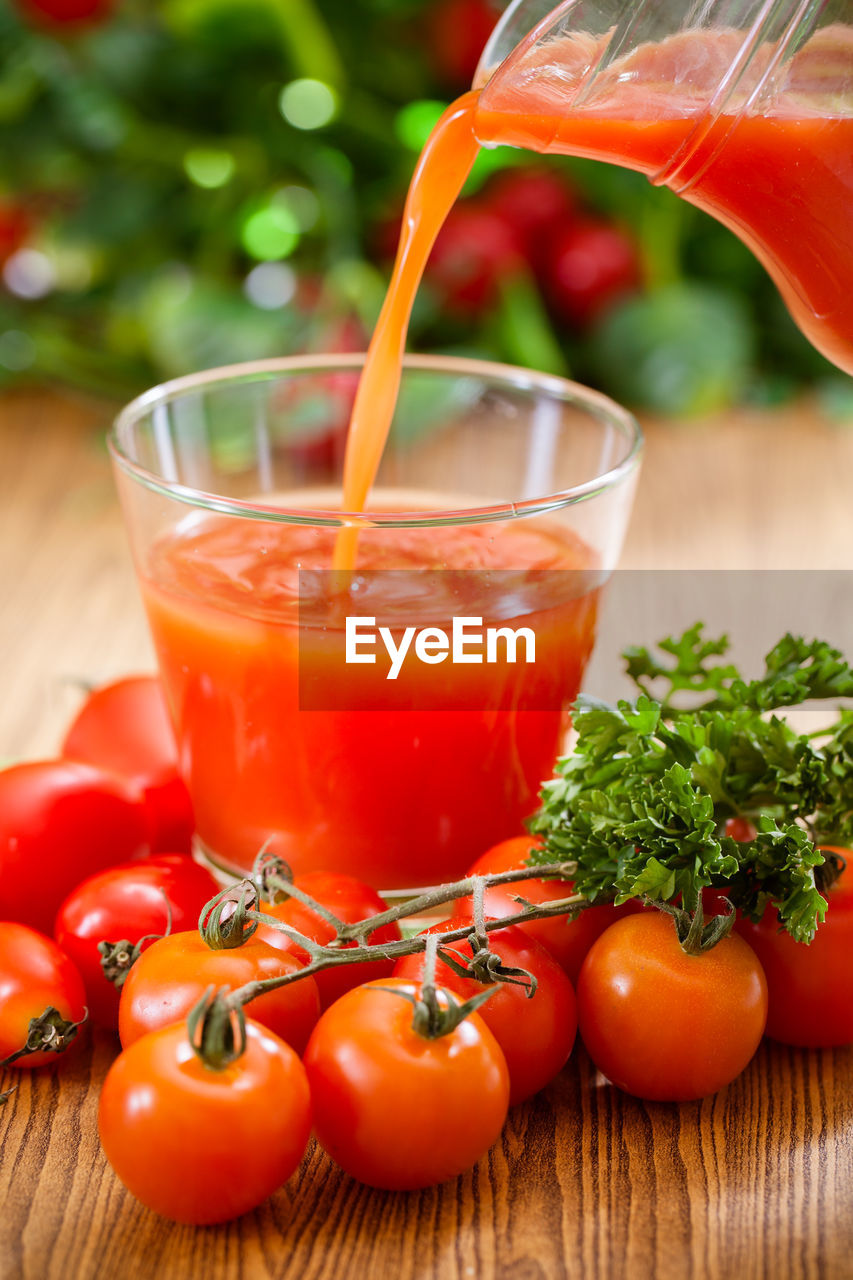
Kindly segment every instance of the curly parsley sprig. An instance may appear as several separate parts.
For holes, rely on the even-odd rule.
[[[787,635],[766,655],[764,674],[749,682],[726,660],[728,638],[707,639],[698,623],[679,637],[661,641],[659,658],[640,647],[624,652],[628,672],[641,691],[635,703],[620,701],[616,707],[581,696],[575,707],[576,747],[558,763],[557,776],[542,788],[542,804],[530,827],[546,839],[534,862],[576,861],[575,890],[593,902],[641,896],[661,903],[679,899],[687,910],[694,911],[703,887],[723,886],[734,905],[754,919],[771,903],[777,907],[782,925],[799,941],[810,941],[827,908],[815,882],[815,869],[825,863],[817,844],[853,842],[853,712],[844,710],[820,735],[799,733],[773,711],[816,699],[853,697],[853,670],[831,645]],[[724,835],[727,818],[748,817],[758,830],[753,841],[739,842]],[[684,695],[706,696],[690,709],[677,708]]]

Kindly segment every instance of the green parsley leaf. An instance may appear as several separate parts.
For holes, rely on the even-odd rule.
[[[634,897],[681,904],[693,912],[705,887],[724,887],[735,907],[756,920],[770,903],[777,908],[782,926],[798,941],[810,941],[827,908],[814,877],[825,861],[817,842],[853,843],[853,710],[842,710],[822,735],[800,734],[772,711],[815,699],[853,697],[853,671],[840,653],[825,642],[785,635],[766,657],[764,673],[748,682],[726,658],[728,637],[706,638],[701,623],[657,645],[661,658],[638,646],[624,652],[628,672],[640,690],[636,702],[621,701],[615,706],[584,697],[578,699],[573,720],[578,739],[573,752],[559,761],[555,777],[542,787],[540,808],[529,826],[545,840],[530,862],[575,861],[574,889],[592,902],[623,902]],[[724,835],[727,818],[748,817],[756,827],[755,840],[740,843]],[[685,694],[710,695],[691,709],[674,707],[673,699]]]

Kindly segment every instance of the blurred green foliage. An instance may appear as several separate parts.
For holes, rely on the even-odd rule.
[[[361,348],[378,310],[388,269],[388,249],[418,147],[444,103],[466,87],[447,45],[448,7],[473,0],[121,0],[67,0],[0,0],[0,150],[0,381],[51,379],[122,398],[157,380],[212,364],[312,349]],[[410,344],[421,349],[460,350],[567,371],[637,405],[685,415],[746,398],[769,403],[795,393],[806,383],[825,382],[834,405],[850,405],[846,382],[795,331],[761,267],[730,233],[633,173],[586,162],[537,160],[502,148],[482,155],[469,185],[468,200],[487,201],[495,170],[534,164],[559,176],[583,215],[625,228],[635,246],[643,285],[581,325],[554,318],[547,253],[533,271],[498,263],[495,293],[479,311],[455,312],[451,295],[427,280],[413,320]]]

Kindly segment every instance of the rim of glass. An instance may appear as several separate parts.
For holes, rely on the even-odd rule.
[[[594,498],[624,482],[638,466],[643,452],[643,435],[639,423],[629,411],[605,395],[565,378],[510,365],[464,357],[406,354],[403,369],[473,377],[504,384],[518,391],[539,391],[586,410],[594,418],[623,436],[626,452],[616,465],[581,484],[529,499],[450,509],[345,512],[339,509],[286,507],[227,497],[164,479],[133,460],[122,448],[121,438],[140,418],[193,392],[267,381],[289,374],[360,369],[366,353],[323,354],[277,357],[213,368],[167,381],[142,393],[120,411],[106,437],[112,459],[123,471],[151,491],[194,507],[249,519],[329,526],[410,527],[486,522],[552,511]]]

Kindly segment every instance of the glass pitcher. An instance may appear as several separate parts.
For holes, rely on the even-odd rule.
[[[474,84],[480,91],[476,119],[476,135],[484,145],[511,144],[536,151],[592,157],[636,169],[714,216],[740,236],[770,272],[796,322],[813,344],[838,366],[853,374],[853,2],[842,0],[569,0],[548,11],[548,0],[516,0],[505,13],[485,49]]]

